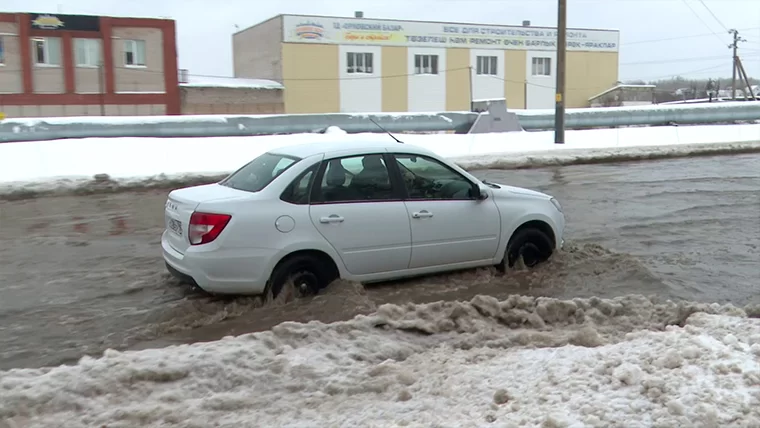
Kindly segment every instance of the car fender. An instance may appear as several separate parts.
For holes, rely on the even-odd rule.
[[[539,212],[526,212],[524,215],[520,216],[509,222],[503,223],[502,234],[496,256],[495,262],[498,263],[503,259],[508,243],[518,228],[530,221],[541,221],[547,223],[552,229],[556,239],[560,239],[562,237],[558,236],[557,227],[553,219],[549,216]]]
[[[346,279],[350,279],[351,275],[345,267],[342,260],[334,248],[325,241],[317,240],[310,240],[306,241],[300,241],[294,242],[282,248],[272,260],[267,268],[270,276],[272,272],[277,264],[283,259],[294,252],[301,251],[320,251],[326,254],[330,257],[337,267],[341,278]]]

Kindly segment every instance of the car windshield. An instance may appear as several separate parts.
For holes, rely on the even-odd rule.
[[[227,177],[218,184],[244,191],[253,192],[257,192],[263,189],[279,175],[296,163],[301,160],[300,158],[269,153],[265,153],[255,159]]]

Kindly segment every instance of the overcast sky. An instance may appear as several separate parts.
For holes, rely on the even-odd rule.
[[[556,26],[556,0],[374,0],[370,1],[326,0],[107,0],[0,0],[0,12],[38,12],[145,17],[169,17],[178,21],[179,67],[189,69],[190,74],[232,76],[231,37],[237,26],[242,29],[281,13],[351,16],[356,9],[364,11],[365,17],[416,20],[428,20],[492,24],[519,25],[525,19],[538,26]],[[731,76],[731,55],[728,45],[732,40],[726,29],[736,28],[747,41],[740,44],[740,53],[749,76],[760,78],[760,0],[568,0],[568,27],[617,29],[621,31],[620,80],[665,78],[676,75],[699,78]]]

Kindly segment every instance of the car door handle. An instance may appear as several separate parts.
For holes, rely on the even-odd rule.
[[[412,215],[413,218],[417,219],[424,218],[428,218],[433,217],[433,214],[426,210],[421,210],[423,211],[415,212]]]
[[[320,218],[320,223],[326,224],[331,223],[339,223],[344,221],[344,218],[340,216],[334,214],[329,216]]]

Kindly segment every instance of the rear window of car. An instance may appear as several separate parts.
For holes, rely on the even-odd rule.
[[[278,176],[302,159],[296,157],[269,153],[265,153],[255,159],[230,175],[218,184],[239,190],[251,192],[257,192],[262,190]]]

